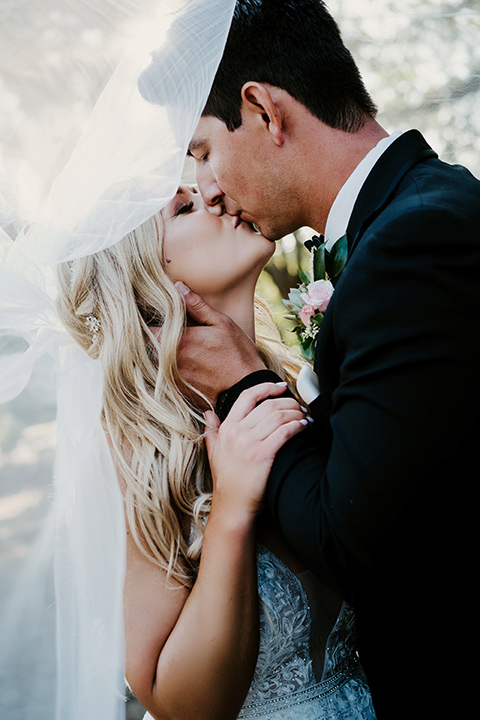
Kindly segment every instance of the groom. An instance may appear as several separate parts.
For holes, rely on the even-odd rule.
[[[480,184],[464,167],[444,165],[417,130],[389,136],[375,119],[375,109],[334,21],[320,0],[239,0],[225,52],[203,115],[191,143],[200,191],[214,213],[224,211],[256,224],[273,241],[304,225],[325,234],[328,249],[346,232],[349,258],[339,279],[317,339],[315,365],[320,394],[309,405],[315,424],[280,450],[268,483],[268,506],[296,554],[356,608],[359,654],[371,686],[378,718],[437,718],[455,708],[455,717],[468,717],[461,705],[469,700],[468,661],[461,656],[471,631],[474,569],[472,565],[474,490],[478,478],[480,423]],[[201,327],[187,329],[181,360],[184,374],[197,386],[203,370],[204,386],[223,418],[243,388],[276,376],[265,369],[241,331],[191,293],[186,296],[188,310]]]

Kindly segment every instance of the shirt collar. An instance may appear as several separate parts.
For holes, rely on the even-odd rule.
[[[327,220],[325,232],[326,249],[330,251],[332,247],[338,239],[345,235],[352,211],[360,191],[369,174],[380,157],[385,151],[402,133],[400,130],[387,137],[382,139],[377,144],[365,157],[358,165],[344,184],[338,194],[330,210]]]

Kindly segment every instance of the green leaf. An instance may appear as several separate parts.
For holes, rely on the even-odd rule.
[[[314,281],[321,280],[325,279],[325,243],[323,243],[317,248],[312,248],[313,258],[313,277]]]
[[[288,298],[290,302],[293,307],[289,309],[296,309],[299,311],[303,309],[304,303],[301,297],[301,291],[298,289],[291,289]]]
[[[304,356],[307,360],[314,360],[315,352],[315,344],[313,338],[308,338],[299,345]]]
[[[300,279],[304,285],[309,285],[311,281],[309,274],[300,270],[299,270],[298,274],[300,278]]]
[[[312,317],[311,318],[311,322],[315,324],[316,325],[320,326],[323,320],[324,315],[322,313],[318,312]]]
[[[294,314],[298,313],[298,308],[293,304],[287,300],[283,299],[282,298],[282,302],[287,310],[292,313]]]
[[[334,278],[341,274],[345,266],[348,255],[348,243],[347,236],[346,234],[338,240],[333,246],[331,251],[326,259],[326,270],[330,278]]]

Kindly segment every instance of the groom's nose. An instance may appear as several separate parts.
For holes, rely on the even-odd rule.
[[[207,210],[211,213],[217,216],[221,216],[225,212],[225,208],[221,199],[216,200],[218,199],[215,198],[213,204],[208,204],[207,202]]]
[[[213,174],[209,168],[204,166],[196,168],[196,179],[198,187],[209,212],[219,216],[223,214],[225,210],[224,203],[224,194],[217,182]]]

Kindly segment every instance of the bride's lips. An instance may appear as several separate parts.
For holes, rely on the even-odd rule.
[[[261,234],[261,232],[259,226],[253,221],[249,219],[248,219],[241,213],[240,215],[236,216],[236,221],[238,220],[234,226],[235,228],[242,224],[242,223],[248,225],[252,231],[253,232],[257,234]]]

